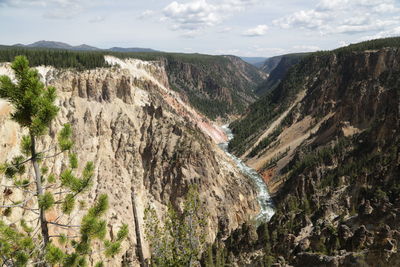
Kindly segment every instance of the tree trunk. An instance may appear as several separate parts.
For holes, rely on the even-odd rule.
[[[31,153],[33,168],[34,166],[35,177],[37,196],[38,201],[43,194],[42,181],[41,173],[37,160],[36,146],[35,142],[35,138],[31,133]],[[49,242],[49,235],[48,224],[45,217],[45,212],[43,208],[39,207],[39,217],[41,229],[42,236],[44,244],[45,248]]]
[[[131,191],[131,195],[133,212],[135,225],[135,229],[137,244],[136,252],[139,259],[140,265],[142,267],[147,267],[146,261],[145,261],[143,253],[142,241],[141,239],[140,228],[137,211],[136,208],[136,204],[134,190],[133,186],[132,185]]]

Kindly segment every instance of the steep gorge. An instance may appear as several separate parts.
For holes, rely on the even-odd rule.
[[[245,225],[230,236],[224,244],[231,263],[241,266],[287,266],[396,266],[400,263],[398,249],[400,224],[398,224],[400,191],[398,189],[400,169],[399,138],[400,104],[400,51],[398,47],[391,48],[384,46],[368,49],[369,43],[330,52],[313,54],[291,69],[286,77],[276,89],[250,107],[250,111],[246,118],[231,125],[237,137],[230,147],[248,163],[262,173],[274,195],[277,210],[271,221],[255,229]]]

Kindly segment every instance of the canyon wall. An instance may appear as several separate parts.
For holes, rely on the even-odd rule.
[[[147,62],[134,59],[123,60],[112,57],[105,58],[113,67],[82,71],[56,69],[52,67],[41,67],[37,68],[47,86],[56,86],[58,95],[57,104],[60,108],[59,114],[49,129],[50,136],[46,136],[40,139],[40,149],[44,150],[52,147],[57,133],[65,122],[72,124],[75,144],[74,149],[82,166],[87,161],[94,161],[95,171],[92,189],[83,196],[89,207],[100,193],[106,193],[109,197],[110,207],[105,217],[108,219],[108,236],[114,235],[122,223],[127,223],[130,231],[128,241],[124,242],[122,255],[108,262],[108,266],[118,266],[123,259],[132,266],[138,266],[137,247],[137,233],[141,235],[144,255],[149,258],[149,249],[144,237],[143,218],[144,209],[149,205],[155,207],[160,218],[169,202],[179,208],[190,183],[198,185],[201,200],[208,213],[208,241],[212,243],[218,231],[228,233],[244,222],[253,218],[259,211],[256,189],[250,180],[239,171],[233,161],[215,144],[225,140],[225,135],[205,117],[197,112],[182,100],[177,92],[170,90],[168,76],[162,62]],[[25,131],[8,118],[12,108],[4,101],[0,99],[0,162],[4,162],[19,153],[19,143]],[[32,214],[14,207],[11,214],[1,212],[1,219],[9,223],[16,223],[22,218],[28,220],[35,218]],[[66,168],[67,156],[62,154],[56,158],[47,160],[45,164],[56,175]],[[22,200],[26,197],[25,193],[10,187],[8,193],[0,195],[0,203]],[[86,209],[76,209],[70,217],[63,216],[60,221],[64,223],[79,224]],[[11,75],[10,66],[7,62],[0,66],[0,74]],[[48,220],[55,220],[61,214],[56,208],[47,213]],[[50,233],[58,233],[63,231],[51,226]],[[1,176],[1,184],[6,185],[12,183]],[[92,262],[100,256],[95,253],[91,258]],[[36,225],[33,219],[30,225]],[[135,219],[140,224],[135,226]]]

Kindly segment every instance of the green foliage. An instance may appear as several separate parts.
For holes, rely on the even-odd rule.
[[[73,194],[68,194],[65,198],[63,203],[62,206],[62,210],[64,214],[70,215],[74,208],[75,204],[75,195]]]
[[[21,164],[24,162],[24,158],[21,156],[17,156],[13,158],[10,163],[5,163],[0,166],[0,173],[4,173],[7,178],[12,179],[17,175],[22,175],[24,174],[26,170],[25,165]]]
[[[78,162],[77,155],[74,153],[70,153],[69,155],[69,159],[70,167],[71,169],[75,169],[78,168]]]
[[[28,135],[26,135],[22,137],[21,144],[21,152],[26,156],[30,156],[31,154],[31,137]]]
[[[59,132],[58,137],[58,143],[62,151],[66,151],[71,149],[73,145],[73,142],[71,138],[72,136],[72,128],[70,124],[65,124],[61,131]]]
[[[33,228],[28,226],[25,220],[23,219],[21,219],[20,222],[20,224],[24,231],[28,234],[33,232]]]
[[[228,104],[227,102],[218,100],[216,99],[210,99],[202,97],[190,92],[188,92],[189,98],[190,103],[198,110],[208,117],[212,119],[216,119],[218,115],[226,114],[229,113],[233,112],[233,107]]]
[[[98,67],[109,67],[105,61],[104,56],[102,52],[76,51],[71,51],[54,49],[32,48],[22,48],[14,47],[0,46],[0,62],[11,62],[15,57],[19,55],[23,55],[27,57],[33,66],[50,65],[59,68],[75,68],[79,70],[88,69],[92,69]]]
[[[126,238],[127,238],[129,232],[128,227],[128,225],[127,224],[123,224],[119,231],[118,231],[117,235],[117,239],[115,240],[120,241],[121,241],[125,239]]]
[[[68,240],[68,236],[65,234],[60,234],[59,239],[58,237],[58,242],[62,245],[63,245],[67,244]]]
[[[82,177],[81,178],[77,178],[74,174],[72,169],[66,169],[60,176],[61,184],[77,194],[83,192],[91,186],[91,183],[92,177],[94,173],[94,165],[92,162],[88,162],[85,167],[82,173]]]
[[[271,267],[275,262],[275,258],[273,256],[267,255],[264,258],[264,266],[267,267]]]
[[[94,162],[87,162],[81,174],[77,172],[78,162],[76,153],[69,153],[69,165],[71,169],[65,169],[58,180],[54,173],[49,173],[49,169],[45,163],[46,158],[53,158],[67,150],[72,150],[72,126],[67,123],[57,135],[60,151],[52,155],[47,155],[53,148],[37,153],[37,137],[45,134],[48,126],[57,114],[58,109],[54,104],[56,94],[54,88],[47,88],[40,82],[37,71],[30,69],[26,58],[18,56],[12,66],[16,76],[17,83],[15,84],[6,76],[0,77],[0,97],[5,98],[14,106],[14,112],[11,117],[23,127],[29,129],[29,135],[22,137],[21,151],[25,156],[17,156],[10,161],[0,165],[0,173],[12,179],[15,188],[22,189],[24,193],[22,202],[13,200],[10,206],[22,209],[26,212],[31,212],[35,215],[39,213],[37,220],[31,222],[40,226],[41,231],[35,231],[25,220],[21,220],[20,224],[23,231],[20,232],[0,221],[0,265],[9,266],[46,266],[53,265],[70,267],[75,266],[80,267],[87,266],[87,256],[92,253],[91,248],[91,241],[95,239],[104,239],[106,232],[106,221],[102,219],[108,207],[107,195],[101,195],[83,218],[80,228],[80,238],[79,242],[66,235],[50,236],[49,226],[68,228],[73,226],[59,224],[58,220],[50,222],[46,219],[46,211],[53,207],[67,215],[71,215],[74,209],[77,196],[89,188],[94,172]],[[125,224],[118,233],[116,240],[104,241],[106,245],[104,255],[113,256],[120,251],[121,244],[128,234],[127,226]],[[32,163],[35,176],[24,176],[27,163]],[[64,250],[56,246],[52,241],[58,237],[59,244],[66,246],[73,245]],[[11,207],[2,211],[5,216],[11,214]],[[30,185],[36,186],[33,193]],[[54,188],[61,190],[53,194]],[[82,204],[80,208],[84,208]]]
[[[176,211],[172,205],[169,205],[167,213],[163,221],[165,225],[162,226],[154,209],[148,206],[145,211],[145,230],[146,238],[151,245],[152,257],[151,261],[153,266],[187,266],[199,260],[200,255],[204,248],[206,236],[204,230],[206,226],[206,216],[201,205],[196,186],[191,186],[188,191],[186,198],[183,204],[183,210],[180,212]]]
[[[45,192],[44,194],[40,196],[38,200],[39,204],[39,207],[43,209],[43,210],[47,210],[51,208],[54,204],[55,202],[53,194],[49,192]]]
[[[55,88],[53,87],[45,88],[41,82],[37,71],[29,68],[29,63],[26,57],[22,56],[17,56],[11,66],[14,71],[17,82],[15,85],[8,76],[0,76],[0,97],[6,99],[13,105],[14,110],[10,117],[23,127],[29,128],[30,135],[37,136],[43,135],[49,124],[55,117],[57,115],[58,109],[54,104],[56,97]]]
[[[46,254],[45,258],[47,262],[52,264],[61,263],[63,260],[65,256],[62,250],[61,249],[50,244],[50,245],[47,246],[46,250]]]
[[[400,37],[388,37],[390,38],[385,38],[370,40],[359,43],[353,44],[334,50],[333,51],[337,53],[351,52],[356,51],[375,50],[384,48],[389,47],[400,47]]]
[[[54,174],[50,174],[47,179],[48,183],[50,183],[51,184],[56,182],[56,178]]]
[[[19,232],[13,228],[7,225],[2,221],[0,221],[0,264],[6,266],[22,266],[26,266],[27,263],[30,257],[31,256],[36,254],[35,250],[35,246],[31,238]]]

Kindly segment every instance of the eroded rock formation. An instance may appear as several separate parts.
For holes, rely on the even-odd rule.
[[[80,72],[72,70],[60,70],[49,67],[38,67],[46,85],[54,85],[58,90],[57,104],[60,108],[59,116],[50,128],[50,137],[41,138],[41,149],[51,147],[52,141],[63,123],[71,123],[74,131],[75,150],[82,164],[87,161],[93,161],[96,167],[92,189],[83,197],[89,206],[101,192],[109,195],[110,207],[106,216],[108,220],[108,235],[113,235],[122,223],[128,223],[130,231],[128,241],[124,243],[123,250],[127,262],[134,266],[138,266],[137,233],[141,235],[144,256],[149,257],[148,245],[145,241],[143,226],[143,213],[147,205],[153,205],[161,217],[169,201],[178,207],[190,184],[196,183],[199,187],[200,197],[208,211],[208,240],[213,241],[218,230],[222,230],[228,233],[257,214],[259,209],[256,197],[257,193],[250,180],[242,175],[235,165],[216,144],[213,140],[222,141],[226,137],[213,124],[182,101],[177,93],[170,90],[167,75],[161,63],[136,60],[121,60],[109,57],[108,61],[113,64],[119,63],[112,68],[91,70]],[[0,99],[0,163],[18,154],[20,139],[24,132],[18,125],[9,120],[10,106]],[[49,160],[46,164],[52,173],[59,174],[66,166],[66,156],[61,154],[58,158]],[[21,217],[32,218],[29,214],[14,208],[8,216],[1,215],[3,220],[13,223],[17,222]],[[24,198],[24,193],[15,189],[0,195],[0,204],[7,199],[20,200]],[[85,211],[78,209],[69,218],[65,217],[62,221],[78,224]],[[59,212],[54,208],[46,214],[49,220],[57,219]],[[114,257],[108,266],[118,266],[122,259]],[[1,66],[1,73],[10,74],[8,63]],[[55,228],[50,228],[51,233],[61,231]],[[11,183],[6,180],[2,178],[2,184]]]

